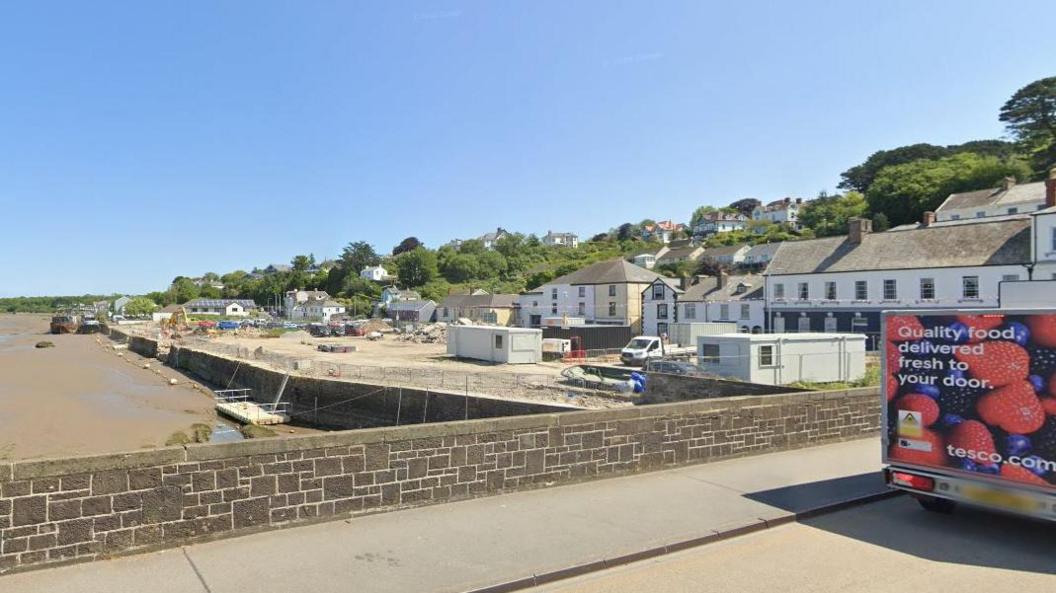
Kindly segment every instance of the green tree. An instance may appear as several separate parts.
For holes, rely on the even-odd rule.
[[[472,255],[459,253],[454,255],[446,260],[442,269],[443,276],[449,281],[455,283],[461,283],[477,277],[479,272],[478,259]]]
[[[1018,90],[1002,107],[999,113],[999,119],[1013,136],[1030,155],[1036,173],[1044,173],[1048,167],[1056,164],[1056,76],[1035,81]]]
[[[393,248],[392,253],[393,256],[397,256],[414,250],[422,246],[422,243],[415,236],[410,236],[401,241],[397,246]]]
[[[500,253],[496,251],[487,251],[477,256],[477,260],[478,268],[477,277],[482,278],[499,278],[505,276],[509,268],[507,259]]]
[[[190,278],[179,276],[174,280],[169,289],[172,301],[179,304],[182,304],[199,297],[199,289]]]
[[[747,217],[751,217],[752,214],[756,207],[761,206],[761,201],[754,198],[744,198],[731,203],[728,207]]]
[[[960,153],[937,159],[924,159],[888,167],[881,170],[866,193],[869,209],[874,213],[884,213],[892,225],[904,224],[920,220],[923,212],[936,209],[951,193],[955,193],[996,187],[1004,177],[1010,176],[1022,179],[1029,177],[1031,172],[1026,163],[1017,158],[1002,159],[991,156],[982,156],[971,153]]]
[[[442,278],[437,278],[426,283],[420,287],[419,291],[423,298],[433,300],[439,303],[450,293],[451,287],[449,283]]]
[[[876,232],[880,232],[888,230],[890,227],[890,223],[886,215],[882,212],[878,212],[872,216],[872,230]]]
[[[841,174],[842,180],[837,187],[843,189],[852,190],[864,193],[870,186],[880,170],[886,167],[910,162],[922,159],[933,159],[945,156],[949,153],[945,147],[924,143],[919,143],[887,150],[881,150],[873,153],[862,164],[852,167]]]
[[[135,297],[128,301],[124,308],[124,314],[129,317],[143,317],[148,316],[156,310],[158,306],[154,301],[146,297]]]
[[[356,275],[350,275],[345,278],[340,294],[348,298],[360,297],[370,299],[376,299],[380,297],[381,293],[381,287],[376,283]]]
[[[799,222],[802,226],[812,229],[817,237],[836,236],[846,234],[847,230],[847,222],[849,218],[863,216],[866,212],[868,205],[863,195],[855,190],[844,195],[822,196],[808,203],[806,207],[802,209],[799,218]]]
[[[439,272],[436,253],[420,246],[412,250],[402,253],[396,258],[396,262],[400,283],[407,287],[416,287],[421,286],[436,278]]]
[[[478,255],[484,253],[485,249],[483,241],[476,239],[469,239],[462,242],[458,249],[458,253],[466,255]]]
[[[705,205],[695,209],[691,216],[689,224],[691,228],[695,228],[708,216],[719,212],[719,209],[713,206]]]
[[[291,259],[291,267],[296,271],[306,271],[315,264],[315,260],[314,255],[298,255]]]

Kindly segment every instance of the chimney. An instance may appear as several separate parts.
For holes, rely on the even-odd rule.
[[[1006,191],[1010,190],[1016,183],[1015,177],[1010,176],[1006,176],[1002,182],[1002,190]]]
[[[717,276],[717,288],[722,289],[726,286],[728,279],[728,274],[726,270],[720,270]]]
[[[853,217],[848,219],[848,239],[853,244],[860,244],[864,236],[872,231],[872,227],[871,220],[865,218]]]
[[[1056,165],[1049,172],[1048,178],[1046,179],[1045,184],[1046,193],[1045,204],[1046,208],[1050,208],[1056,206]]]
[[[935,223],[936,219],[936,213],[933,211],[924,211],[922,220],[923,226],[929,226]]]

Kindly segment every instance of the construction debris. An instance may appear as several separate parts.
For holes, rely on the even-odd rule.
[[[420,325],[412,330],[398,335],[397,339],[400,341],[408,341],[416,343],[428,343],[447,344],[447,324],[440,321],[440,323]]]

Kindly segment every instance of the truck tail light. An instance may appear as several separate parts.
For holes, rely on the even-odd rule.
[[[917,490],[928,492],[934,491],[935,483],[932,478],[899,471],[889,471],[889,482],[895,485],[911,488]]]

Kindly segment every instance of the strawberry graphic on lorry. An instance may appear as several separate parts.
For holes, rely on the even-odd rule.
[[[1002,310],[885,312],[883,316],[882,375],[885,477],[890,487],[909,491],[928,511],[951,512],[960,502],[1056,521],[1056,316],[1049,311]]]

